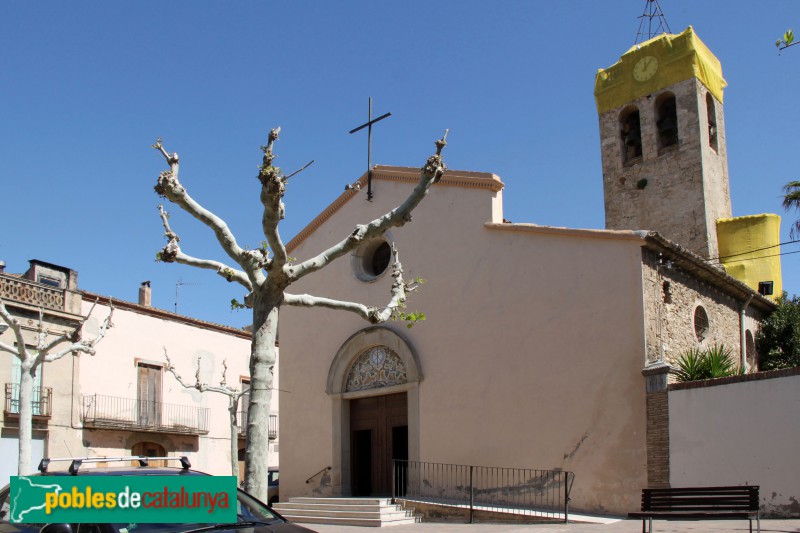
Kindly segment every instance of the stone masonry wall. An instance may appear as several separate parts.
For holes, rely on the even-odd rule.
[[[627,105],[604,113],[600,117],[600,128],[605,204],[606,229],[654,230],[703,257],[717,257],[716,219],[731,216],[722,104],[715,101],[718,151],[710,147],[706,103],[706,89],[697,79],[693,78],[672,85],[657,93],[639,98]],[[672,92],[676,99],[678,126],[678,144],[659,150],[657,140],[657,104],[660,94]],[[639,110],[642,142],[642,156],[623,163],[623,143],[621,135],[620,116],[633,105]]]
[[[674,366],[676,360],[682,353],[691,348],[704,349],[720,343],[731,350],[732,358],[738,363],[740,359],[740,310],[744,302],[731,296],[720,289],[706,282],[698,280],[676,267],[668,268],[666,264],[660,264],[658,253],[644,249],[643,263],[646,349],[648,365],[661,359]],[[701,342],[696,338],[694,324],[694,311],[699,304],[704,308],[709,318],[708,336]],[[762,318],[760,312],[749,306],[746,312],[746,328],[755,336],[758,324]],[[665,292],[664,282],[670,283]]]

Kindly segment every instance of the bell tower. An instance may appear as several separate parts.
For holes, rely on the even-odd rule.
[[[634,46],[609,68],[599,70],[596,77],[595,96],[599,115],[605,208],[605,225],[608,229],[653,230],[704,258],[718,258],[716,220],[731,217],[731,211],[723,110],[723,90],[726,85],[719,61],[690,28],[679,34],[664,34]]]

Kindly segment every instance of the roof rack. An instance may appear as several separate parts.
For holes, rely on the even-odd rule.
[[[44,458],[39,462],[38,470],[42,473],[47,473],[50,462],[63,462],[70,461],[71,463],[68,470],[71,475],[77,475],[79,468],[85,463],[111,462],[138,461],[140,466],[147,467],[150,461],[158,460],[163,461],[180,461],[182,469],[186,470],[192,467],[186,456],[172,457],[156,457],[136,456],[114,457],[96,457],[64,458]]]

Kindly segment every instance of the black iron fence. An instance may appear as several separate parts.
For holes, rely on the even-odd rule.
[[[208,408],[186,405],[167,404],[162,402],[98,395],[85,395],[82,401],[82,419],[85,427],[99,428],[126,429],[172,433],[195,434],[208,434]]]
[[[52,388],[48,387],[34,387],[32,390],[31,402],[33,416],[48,417],[52,416]],[[20,383],[5,383],[5,412],[9,414],[19,414],[20,400],[19,402]]]
[[[268,437],[271,441],[277,439],[278,435],[278,415],[270,415],[269,418]],[[245,434],[246,432],[248,409],[242,409],[237,414],[237,426],[239,434]]]
[[[569,513],[570,490],[574,481],[574,473],[566,471],[476,466],[394,460],[392,498],[397,499],[469,508],[471,524],[476,510],[515,514],[567,522]]]

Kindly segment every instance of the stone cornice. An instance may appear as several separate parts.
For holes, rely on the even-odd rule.
[[[456,187],[488,190],[495,193],[503,189],[504,185],[498,176],[490,173],[451,170],[447,170],[435,186]],[[286,244],[287,252],[295,249],[335,213],[360,192],[354,189],[349,189],[344,192],[293,238]],[[387,166],[378,165],[372,169],[372,180],[414,184],[419,182],[419,168]],[[366,185],[367,177],[366,172],[357,180],[356,184],[363,189]]]
[[[488,229],[506,231],[555,235],[596,239],[637,241],[641,242],[642,238],[640,234],[634,231],[624,230],[609,230],[585,229],[547,226],[525,223],[496,223],[488,222],[483,225]]]

